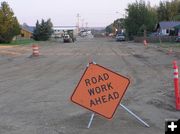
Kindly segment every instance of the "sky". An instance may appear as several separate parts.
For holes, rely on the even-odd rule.
[[[80,19],[79,25],[85,27],[87,23],[88,28],[89,27],[104,27],[110,24],[116,19],[124,16],[128,3],[131,3],[137,1],[135,0],[0,0],[1,2],[4,1],[8,2],[14,13],[17,17],[20,24],[26,23],[29,25],[34,26],[37,20],[41,20],[42,18],[46,20],[50,18],[54,26],[73,26],[77,25],[77,14],[79,13],[80,16],[79,21]],[[151,5],[153,6],[158,5],[160,0],[144,0],[146,1],[150,1]]]

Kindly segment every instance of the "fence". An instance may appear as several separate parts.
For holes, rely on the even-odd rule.
[[[175,40],[177,36],[151,36],[153,37],[148,37],[146,38],[147,42],[151,43],[162,42],[175,42]],[[143,42],[144,38],[145,37],[136,37],[138,36],[134,37],[134,41],[137,42]]]

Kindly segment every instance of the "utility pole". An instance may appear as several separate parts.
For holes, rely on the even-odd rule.
[[[88,22],[84,23],[86,24],[86,31],[88,27]]]
[[[82,24],[82,30],[84,26],[84,19],[81,20]]]
[[[76,17],[77,17],[77,21],[78,33],[80,32],[79,19],[80,21],[80,14],[78,13]]]

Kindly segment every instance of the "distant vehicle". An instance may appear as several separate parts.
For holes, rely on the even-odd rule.
[[[70,36],[71,35],[65,34],[63,37],[64,44],[66,42],[72,42],[72,40]]]
[[[156,32],[154,32],[149,35],[151,37],[155,37],[160,36],[160,33]]]
[[[180,36],[178,36],[175,40],[176,42],[180,42]]]
[[[118,34],[116,36],[116,41],[125,41],[125,35],[122,33]]]
[[[64,44],[66,42],[72,42],[76,41],[76,36],[74,31],[72,30],[65,30],[67,31],[62,31],[64,32],[63,37]]]
[[[53,29],[53,32],[51,36],[53,38],[63,38],[64,35],[67,34],[71,37],[72,41],[76,41],[76,38],[78,34],[76,33],[78,33],[78,29],[77,26],[55,26],[51,29]]]

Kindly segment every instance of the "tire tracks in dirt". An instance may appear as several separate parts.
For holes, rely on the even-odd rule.
[[[133,77],[132,79],[134,80],[135,78],[135,83],[134,84],[135,86],[140,84],[142,80],[140,80],[142,79],[138,77],[138,72],[137,72],[135,68],[134,70],[134,68],[130,62],[125,58],[127,56],[119,55],[119,53],[117,53],[117,49],[113,49],[112,47],[109,47],[115,55],[119,58],[120,57],[125,64],[126,64],[128,72],[131,72],[127,75],[134,76],[136,76],[136,78]],[[119,46],[118,49],[120,49]]]

